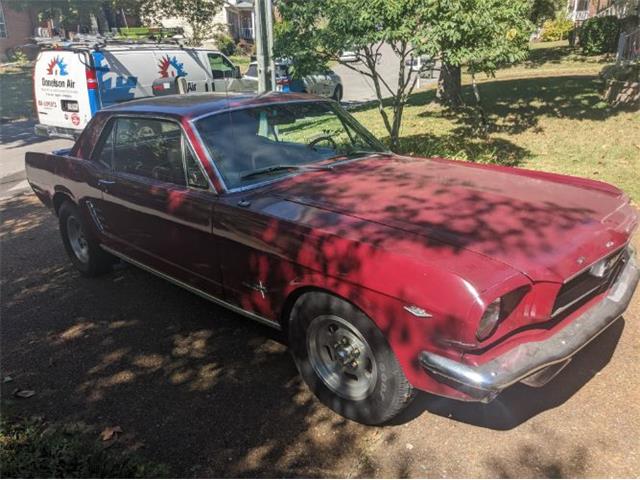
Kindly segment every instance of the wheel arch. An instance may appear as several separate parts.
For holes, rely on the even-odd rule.
[[[308,293],[324,293],[335,297],[350,304],[372,320],[374,324],[376,323],[371,310],[373,307],[369,305],[365,298],[361,298],[364,305],[355,302],[350,298],[342,294],[336,289],[326,286],[308,284],[299,286],[290,292],[286,296],[282,306],[279,318],[279,322],[283,332],[287,332],[292,311],[297,301],[304,295]]]
[[[58,215],[60,208],[65,201],[68,201],[74,204],[77,204],[71,192],[61,186],[59,189],[57,187],[52,199],[52,203],[54,210],[55,214]]]

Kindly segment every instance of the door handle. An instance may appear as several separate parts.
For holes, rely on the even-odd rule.
[[[113,180],[99,179],[97,183],[99,188],[106,193],[108,193],[109,187],[115,185],[116,183],[117,182]]]

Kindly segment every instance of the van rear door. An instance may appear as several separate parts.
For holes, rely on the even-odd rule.
[[[87,124],[98,107],[95,76],[89,62],[89,56],[87,52],[62,50],[48,50],[40,53],[37,59],[34,70],[34,100],[40,124],[59,129],[82,130]]]

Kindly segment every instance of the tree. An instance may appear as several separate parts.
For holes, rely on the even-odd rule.
[[[145,17],[157,22],[164,17],[179,17],[185,20],[191,29],[192,33],[189,39],[189,43],[196,46],[201,44],[203,40],[207,38],[214,33],[214,27],[213,18],[223,7],[225,0],[147,0],[142,4],[141,14]]]
[[[551,20],[555,19],[557,15],[563,11],[566,11],[567,4],[567,0],[531,0],[531,7],[529,17],[530,21],[536,26],[540,26],[547,20]]]
[[[440,55],[442,66],[438,86],[437,96],[445,104],[456,106],[461,103],[461,66],[466,65],[472,75],[482,72],[492,76],[500,66],[520,61],[526,58],[528,51],[528,42],[533,26],[529,19],[530,7],[530,0],[443,0],[424,1],[421,17],[424,22],[422,32],[423,41],[426,49],[435,55]]]
[[[389,136],[391,149],[397,149],[404,106],[415,87],[419,75],[405,65],[411,57],[423,53],[424,48],[420,40],[422,0],[324,0],[320,1],[298,0],[283,0],[278,4],[280,20],[275,24],[274,56],[288,58],[293,61],[295,75],[303,75],[315,72],[330,61],[334,61],[369,78],[375,91],[378,109]],[[387,43],[395,54],[398,67],[398,77],[391,83],[380,74],[378,60],[381,48]],[[359,59],[358,63],[342,62],[340,58],[341,51],[355,51]],[[390,112],[384,100],[388,97]]]

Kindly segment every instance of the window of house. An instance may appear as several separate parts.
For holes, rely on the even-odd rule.
[[[226,58],[221,55],[217,54],[208,54],[209,61],[213,79],[218,79],[233,78],[234,67]]]
[[[141,118],[118,118],[116,122],[114,144],[113,167],[115,171],[137,175],[179,185],[186,185],[184,168],[183,164],[182,135],[180,127],[174,122],[155,119]]]
[[[5,19],[3,8],[1,2],[0,5],[0,38],[6,38],[8,37]]]

